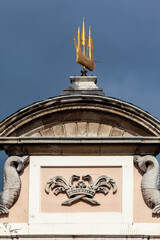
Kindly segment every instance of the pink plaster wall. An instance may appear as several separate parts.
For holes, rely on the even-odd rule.
[[[45,167],[41,169],[41,212],[47,212],[45,213],[54,212],[113,212],[121,212],[122,196],[122,190],[121,186],[122,182],[122,171],[121,167],[103,167],[96,168],[92,167],[84,168],[68,167],[64,168],[53,168]],[[95,195],[94,199],[100,202],[102,204],[99,206],[93,207],[83,202],[80,202],[70,207],[66,207],[61,205],[62,202],[68,199],[66,194],[60,194],[57,196],[55,196],[52,191],[48,196],[44,191],[47,180],[52,177],[57,175],[61,175],[65,177],[68,182],[71,175],[76,173],[81,176],[84,174],[90,174],[94,180],[101,175],[105,174],[111,177],[116,181],[118,187],[118,191],[114,196],[112,193],[112,189],[106,196],[101,193]],[[0,222],[6,223],[15,222],[28,222],[28,216],[29,194],[29,166],[25,168],[25,169],[22,175],[20,176],[22,185],[21,192],[18,200],[10,210],[8,216],[6,215],[0,217]],[[143,199],[141,191],[141,182],[142,176],[134,166],[134,193],[133,216],[133,222],[156,223],[160,223],[160,217],[152,215],[152,209],[148,208]]]
[[[136,168],[134,166],[134,215],[133,213],[134,218],[134,222],[149,223],[160,223],[160,215],[159,217],[152,214],[152,209],[149,208],[145,203],[143,199],[143,197],[141,191],[141,184],[142,176]]]
[[[80,167],[56,167],[58,168],[52,167],[42,167],[41,170],[41,212],[45,212],[47,213],[52,212],[56,213],[61,212],[113,212],[121,212],[122,194],[122,187],[121,189],[122,181],[122,171],[121,167],[86,167],[88,168]],[[112,188],[106,196],[102,193],[97,193],[93,198],[98,201],[102,205],[94,207],[88,204],[81,201],[71,206],[62,206],[61,203],[69,198],[66,196],[68,195],[60,193],[59,195],[55,196],[51,190],[49,196],[45,191],[45,186],[48,180],[54,176],[59,175],[64,177],[68,181],[73,174],[76,174],[81,176],[84,174],[90,174],[93,178],[94,182],[100,175],[106,175],[113,178],[115,180],[118,187],[118,190],[116,194],[112,194]]]
[[[0,222],[7,223],[13,223],[20,222],[18,223],[28,222],[28,215],[29,197],[29,166],[27,166],[24,170],[23,174],[20,176],[21,180],[21,190],[20,195],[17,201],[11,209],[9,209],[9,213],[8,215],[0,216]]]

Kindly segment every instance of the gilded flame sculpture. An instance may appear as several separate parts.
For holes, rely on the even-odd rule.
[[[93,60],[93,41],[91,35],[91,28],[89,25],[89,34],[88,38],[86,33],[85,26],[85,20],[83,17],[83,21],[82,30],[80,31],[80,27],[78,27],[77,36],[78,41],[77,39],[76,41],[76,35],[74,32],[74,43],[76,51],[76,62],[81,65],[82,65],[85,70],[85,68],[88,69],[89,71],[93,71],[95,67],[96,63],[97,62]],[[80,33],[81,31],[81,36],[80,38]]]
[[[94,182],[91,176],[88,174],[82,176],[82,180],[80,180],[80,176],[73,174],[70,178],[68,184],[67,182],[63,176],[56,176],[48,180],[48,181],[45,188],[46,193],[49,194],[50,189],[54,190],[54,194],[57,195],[60,193],[66,193],[69,199],[63,202],[62,205],[65,206],[70,206],[75,203],[81,200],[82,201],[87,203],[93,206],[99,205],[101,204],[97,201],[92,199],[97,192],[107,195],[112,186],[113,190],[113,194],[117,192],[117,187],[115,181],[111,178],[105,175],[99,176],[95,182]],[[88,183],[88,187],[87,185],[85,181],[89,182]],[[73,181],[77,181],[76,185]]]

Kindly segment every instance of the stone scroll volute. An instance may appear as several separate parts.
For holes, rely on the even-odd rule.
[[[20,194],[21,188],[21,181],[19,175],[22,172],[29,161],[29,156],[21,156],[23,157],[15,156],[10,156],[6,161],[4,167],[4,185],[3,190],[0,194],[0,215],[9,213],[9,210],[14,204],[17,200]]]
[[[141,189],[143,197],[144,200],[147,206],[152,209],[152,213],[155,214],[160,214],[160,199],[159,180],[159,164],[157,160],[154,156],[150,155],[142,156],[143,157],[136,155],[138,156],[134,156],[134,160],[135,164],[138,168],[143,174],[141,184]]]

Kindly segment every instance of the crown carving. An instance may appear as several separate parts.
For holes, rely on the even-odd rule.
[[[97,192],[103,193],[103,194],[107,195],[110,189],[113,188],[113,193],[114,195],[117,191],[117,186],[115,182],[112,178],[105,175],[102,175],[96,179],[95,183],[92,178],[89,174],[83,175],[81,180],[79,175],[73,174],[70,178],[68,183],[65,178],[62,176],[56,176],[48,180],[46,184],[45,190],[48,195],[50,191],[50,189],[53,190],[55,195],[59,195],[58,194],[63,192],[64,194],[65,192],[69,199],[61,203],[65,206],[70,206],[75,203],[79,201],[83,201],[93,206],[101,204],[97,201],[93,199],[93,198]]]

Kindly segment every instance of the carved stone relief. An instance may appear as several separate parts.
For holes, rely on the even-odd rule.
[[[28,162],[30,157],[26,156],[21,157],[17,156],[10,156],[6,161],[4,167],[4,185],[3,190],[0,194],[0,214],[8,213],[9,211],[7,210],[13,206],[13,205],[17,200],[20,194],[21,188],[21,181],[19,175],[24,169],[25,166]]]
[[[134,156],[134,161],[135,163],[142,172],[144,173],[142,178],[141,185],[141,189],[144,200],[148,207],[150,207],[152,210],[153,208],[152,213],[155,214],[160,214],[160,199],[159,180],[159,165],[157,160],[154,156],[148,155],[142,157],[140,156]]]
[[[98,123],[94,122],[80,122],[76,121],[78,122],[69,122],[69,123],[49,125],[44,128],[38,130],[34,130],[34,131],[29,133],[28,135],[35,136],[47,136],[66,137],[96,137],[119,136],[132,136],[137,135],[136,133],[131,131],[132,130],[121,129],[117,127],[105,124]]]
[[[106,195],[112,187],[113,189],[113,194],[117,192],[117,187],[115,181],[111,178],[105,175],[99,176],[95,182],[94,182],[92,178],[89,174],[82,176],[82,180],[80,180],[80,176],[76,175],[72,175],[70,178],[68,184],[67,182],[63,176],[56,176],[48,180],[48,181],[45,188],[46,193],[49,194],[50,189],[54,190],[54,194],[57,195],[60,193],[66,193],[69,199],[63,202],[62,203],[63,206],[70,206],[75,203],[81,201],[82,201],[89,204],[93,206],[99,205],[101,204],[97,201],[93,199],[94,196],[97,192],[102,193]],[[77,181],[76,185],[73,181]],[[87,180],[88,184],[85,184]]]

